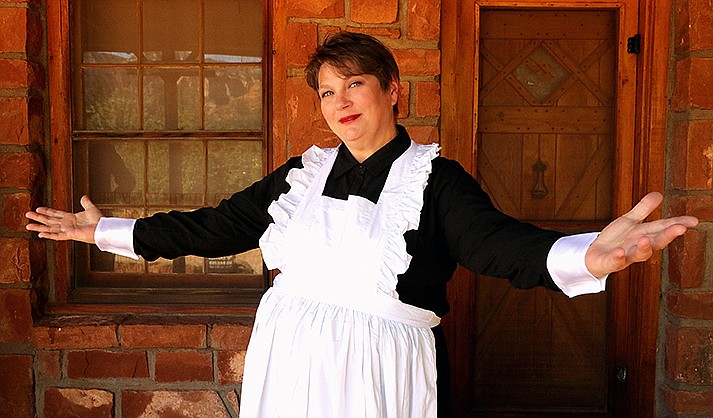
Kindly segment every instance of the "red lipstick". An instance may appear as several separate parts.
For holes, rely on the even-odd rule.
[[[350,115],[339,119],[339,122],[343,124],[349,123],[357,119],[362,115],[358,114],[353,114],[355,115]]]

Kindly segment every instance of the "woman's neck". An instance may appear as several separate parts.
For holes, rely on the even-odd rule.
[[[372,155],[394,139],[398,135],[398,131],[395,125],[390,133],[383,135],[379,138],[369,142],[368,144],[345,143],[345,144],[354,158],[360,163],[362,163]]]

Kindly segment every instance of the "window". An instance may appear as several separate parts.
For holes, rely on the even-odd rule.
[[[264,34],[266,4],[261,0],[81,0],[70,4],[70,46],[72,193],[75,209],[82,194],[88,194],[106,215],[136,218],[171,209],[188,210],[215,204],[263,176],[267,159],[265,103],[267,73]],[[268,282],[259,250],[217,259],[185,257],[176,260],[138,261],[103,253],[93,246],[74,244],[73,285],[67,299],[74,302],[153,303],[256,302]]]

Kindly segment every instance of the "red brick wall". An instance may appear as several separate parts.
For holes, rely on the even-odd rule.
[[[45,23],[45,3],[38,0],[0,0],[0,221],[0,417],[142,417],[153,411],[159,416],[224,417],[237,416],[239,409],[238,397],[246,346],[251,330],[249,326],[193,319],[157,318],[142,324],[115,324],[102,318],[87,317],[50,323],[34,314],[49,296],[44,293],[52,273],[50,245],[25,232],[24,212],[49,199],[50,151]],[[315,93],[306,86],[302,71],[309,54],[325,34],[342,29],[359,30],[381,37],[387,45],[395,50],[403,75],[400,115],[416,140],[423,142],[437,141],[440,109],[439,74],[440,4],[433,0],[351,0],[288,0],[276,14],[276,43],[285,47],[276,58],[275,115],[274,163],[278,164],[316,142],[324,145],[335,141],[321,118]]]
[[[52,270],[46,244],[24,232],[23,212],[45,200],[49,156],[48,113],[44,2],[0,0],[0,255],[0,413],[0,417],[138,417],[153,409],[164,417],[172,413],[204,417],[235,416],[249,326],[208,321],[176,326],[176,318],[155,319],[149,324],[110,324],[99,318],[83,319],[83,325],[34,323],[32,314],[47,296],[42,290]],[[713,124],[713,14],[708,0],[675,0],[672,59],[667,201],[670,214],[688,213],[701,217],[702,225],[674,243],[668,254],[661,331],[659,412],[661,416],[713,416],[713,276],[707,254],[711,254]],[[320,117],[315,94],[306,86],[301,69],[310,50],[328,33],[341,29],[359,30],[378,36],[394,51],[402,71],[401,121],[419,142],[439,140],[440,6],[436,0],[287,0],[276,14],[276,44],[284,46],[276,60],[275,112],[275,163],[302,151],[313,142],[328,144],[335,141]]]
[[[713,11],[708,0],[676,0],[674,4],[673,49],[671,81],[669,156],[668,189],[670,214],[690,214],[699,217],[703,224],[675,242],[668,251],[668,282],[664,284],[665,301],[662,305],[662,334],[660,338],[663,344],[659,410],[663,416],[713,416],[713,256],[711,224],[713,213],[713,57]]]
[[[46,267],[43,261],[45,252],[44,246],[30,240],[24,229],[23,213],[42,198],[39,194],[44,178],[42,145],[45,141],[44,128],[44,87],[42,13],[37,3],[2,1],[0,5],[0,215],[0,371],[0,416],[31,417],[34,412],[34,366],[36,357],[32,343],[32,305],[37,295],[30,289],[42,276]]]

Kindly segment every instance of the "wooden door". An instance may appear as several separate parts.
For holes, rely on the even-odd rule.
[[[494,8],[476,1],[474,21],[476,59],[471,76],[476,80],[473,96],[474,115],[473,172],[501,211],[544,227],[571,232],[598,230],[631,202],[634,118],[635,66],[625,53],[626,33],[636,26],[636,8],[629,4],[627,14],[620,3],[609,9],[569,3],[560,8],[506,7],[506,2],[498,2]],[[573,416],[615,416],[612,411],[615,373],[627,341],[620,341],[627,324],[617,321],[618,310],[609,308],[620,305],[623,295],[610,292],[570,299],[563,295],[542,289],[524,291],[511,288],[505,280],[486,277],[469,278],[473,284],[458,288],[466,292],[450,293],[456,317],[445,320],[446,329],[460,334],[449,339],[455,341],[454,382],[456,416],[482,417]]]
[[[616,15],[613,11],[559,10],[511,10],[493,9],[481,11],[480,21],[477,178],[500,210],[517,218],[530,221],[545,227],[573,232],[599,230],[612,218],[614,197],[613,172],[615,141]],[[526,291],[513,289],[502,279],[480,277],[476,283],[473,411],[578,411],[601,412],[606,411],[606,340],[607,294],[600,294],[571,299],[562,294],[541,289]]]

